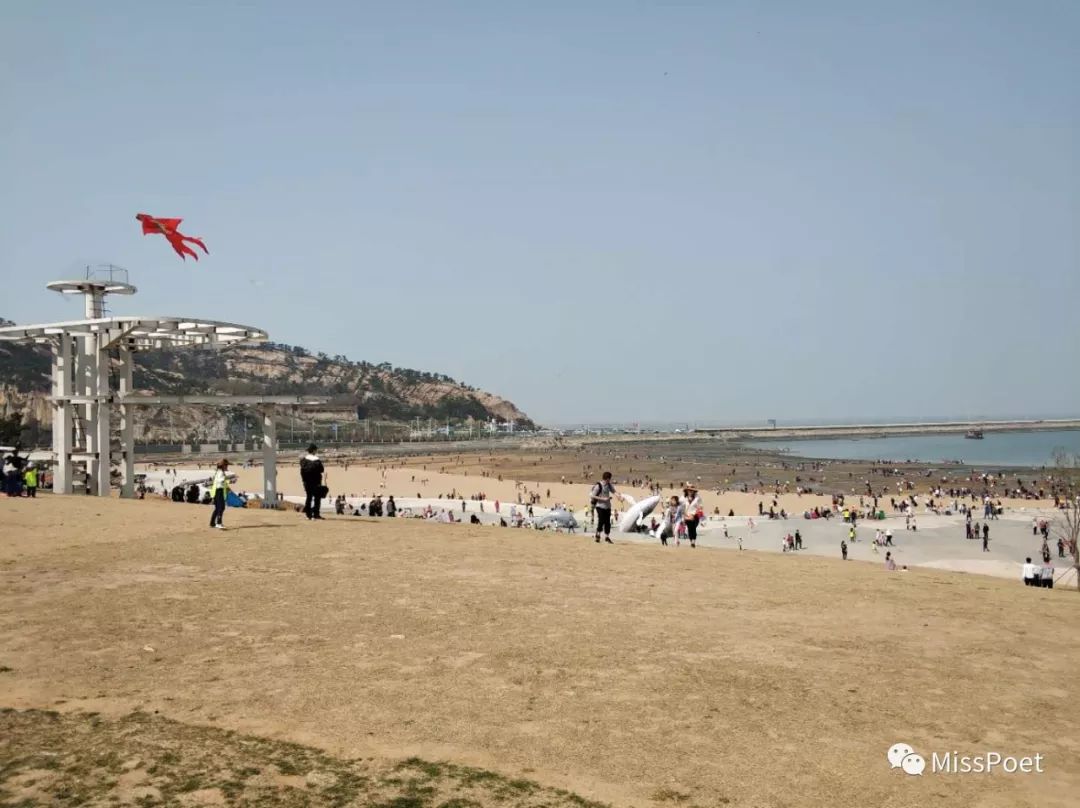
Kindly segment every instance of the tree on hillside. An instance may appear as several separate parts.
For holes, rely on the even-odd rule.
[[[1071,555],[1073,571],[1075,576],[1077,589],[1080,592],[1080,547],[1078,543],[1080,539],[1080,496],[1073,496],[1065,502],[1053,524],[1051,530],[1052,534],[1063,541],[1067,550]]]
[[[21,419],[19,414],[14,413],[6,416],[0,416],[0,444],[7,445],[15,445],[20,443],[23,431]]]
[[[1054,536],[1063,541],[1067,550],[1071,554],[1073,570],[1076,581],[1077,590],[1080,591],[1080,495],[1071,484],[1075,481],[1070,479],[1070,483],[1066,488],[1062,505],[1051,529]],[[1055,466],[1061,471],[1080,469],[1080,455],[1069,455],[1059,450],[1054,452]]]

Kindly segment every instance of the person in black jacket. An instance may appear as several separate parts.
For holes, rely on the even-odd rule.
[[[324,466],[317,454],[317,447],[314,443],[308,447],[308,453],[300,460],[300,473],[305,492],[305,503],[303,512],[309,520],[316,519],[323,519],[320,514],[320,506],[323,493],[322,479],[324,472]]]

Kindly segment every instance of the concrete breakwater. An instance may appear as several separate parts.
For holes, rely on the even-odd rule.
[[[1064,430],[1080,429],[1080,419],[1050,420],[969,421],[849,425],[836,425],[760,428],[747,427],[731,428],[697,429],[686,436],[693,437],[709,436],[713,437],[767,439],[824,438],[879,437],[936,434],[961,434],[980,429],[983,433]]]

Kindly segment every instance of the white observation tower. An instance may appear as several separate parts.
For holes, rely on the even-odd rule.
[[[231,323],[173,316],[111,316],[105,304],[109,295],[133,295],[137,291],[122,268],[109,266],[87,269],[84,279],[52,281],[46,287],[66,295],[84,295],[84,320],[0,328],[0,340],[46,345],[52,347],[52,439],[54,458],[53,491],[58,494],[72,494],[76,488],[104,497],[110,495],[113,452],[111,445],[112,409],[117,408],[119,417],[119,440],[116,460],[121,476],[121,496],[134,497],[134,406],[182,404],[219,406],[256,405],[263,413],[264,463],[264,505],[276,504],[276,433],[273,411],[275,406],[317,403],[317,399],[304,399],[294,396],[160,396],[136,393],[132,385],[133,353],[149,349],[216,348],[265,342],[269,336],[260,329]]]

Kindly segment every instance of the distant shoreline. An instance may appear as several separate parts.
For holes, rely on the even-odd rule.
[[[687,432],[640,434],[588,435],[589,442],[655,440],[691,440],[695,437],[717,437],[728,440],[785,441],[811,437],[816,440],[831,437],[892,437],[898,435],[958,434],[978,429],[984,432],[1049,432],[1065,430],[1080,430],[1080,417],[1055,420],[963,421],[930,421],[919,423],[854,423],[847,425],[800,427],[722,427],[697,429]]]
[[[1027,432],[1080,430],[1080,419],[972,421],[782,427],[772,428],[750,427],[719,427],[676,432],[616,432],[584,434],[536,434],[504,435],[494,438],[463,441],[439,441],[368,443],[320,443],[321,448],[332,455],[340,453],[373,459],[382,456],[481,454],[504,452],[547,452],[605,445],[710,442],[724,443],[734,449],[751,453],[770,453],[770,448],[748,446],[751,441],[763,442],[810,439],[876,438],[941,434],[961,434],[977,428],[986,433]],[[261,457],[261,449],[255,447],[187,452],[165,451],[139,444],[136,449],[137,461],[154,463],[189,462],[227,455]],[[291,458],[302,448],[302,444],[278,447],[279,458]]]
[[[821,445],[829,440],[838,442],[935,436],[956,438],[972,430],[979,430],[987,436],[1009,434],[1030,434],[1080,431],[1080,419],[925,422],[914,423],[830,425],[767,428],[751,427],[730,427],[694,430],[689,432],[643,435],[617,434],[579,438],[573,444],[583,447],[588,446],[669,445],[671,452],[678,453],[677,446],[708,446],[727,447],[730,451],[768,457],[835,462],[839,461],[857,464],[878,462],[858,455],[838,457]],[[915,459],[908,461],[917,465],[935,466],[946,463],[962,467],[976,468],[988,465],[1031,470],[1047,468],[1051,464],[1049,460],[1037,462],[1018,462],[1014,460],[975,460]],[[819,441],[817,450],[797,448],[803,443],[810,444]],[[980,445],[981,441],[972,441],[974,446]]]
[[[980,430],[984,433],[1080,430],[1080,419],[1056,420],[969,421],[817,426],[762,428],[731,428],[699,429],[686,433],[686,437],[709,437],[763,440],[785,440],[805,438],[818,439],[864,437],[890,437],[908,435],[961,434],[973,430]]]

